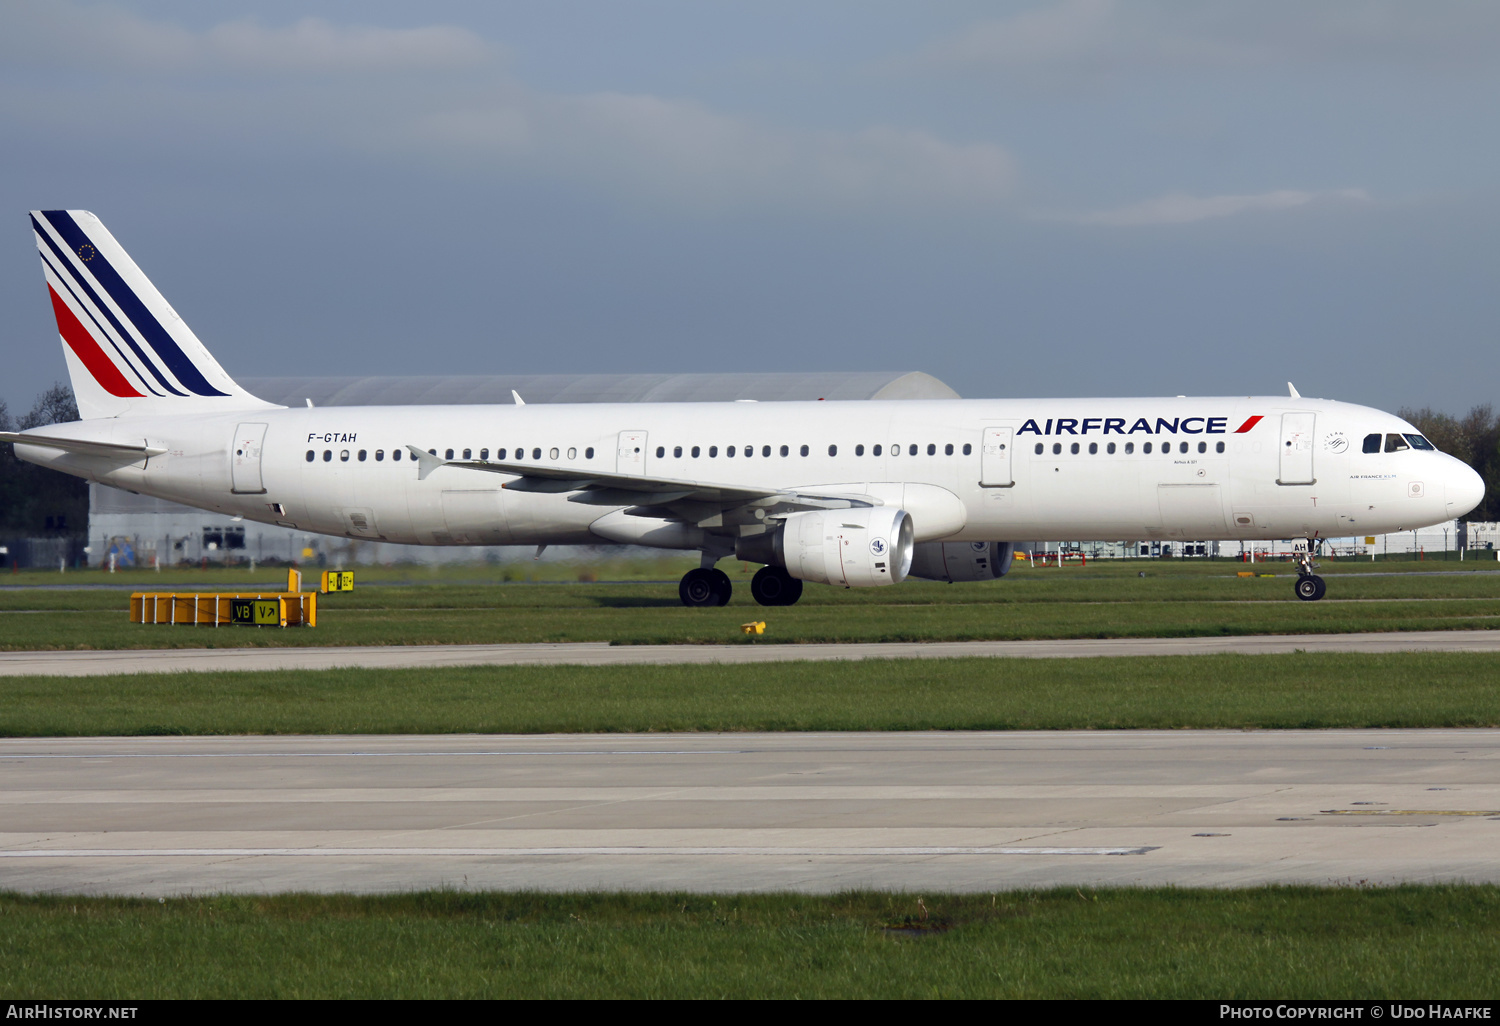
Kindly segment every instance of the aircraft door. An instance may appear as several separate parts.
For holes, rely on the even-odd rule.
[[[263,482],[261,464],[264,437],[267,430],[267,423],[246,423],[237,426],[232,445],[231,461],[232,479],[232,492],[236,494],[262,494],[266,492]]]
[[[1313,444],[1316,413],[1307,412],[1283,413],[1280,440],[1280,473],[1276,483],[1283,485],[1308,485],[1316,483],[1313,465]]]
[[[983,430],[981,450],[981,474],[980,485],[988,487],[1011,487],[1014,483],[1012,472],[1013,429],[1009,427],[986,426]]]
[[[619,434],[617,451],[616,472],[620,474],[645,475],[647,436],[646,431],[624,431]]]

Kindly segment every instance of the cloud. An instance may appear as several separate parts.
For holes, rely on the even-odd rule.
[[[1008,202],[1018,179],[1014,161],[1003,148],[990,143],[954,144],[922,131],[881,126],[851,132],[797,131],[721,114],[695,102],[644,95],[601,93],[572,96],[545,96],[516,91],[488,107],[438,111],[423,119],[414,142],[425,147],[435,143],[460,154],[567,175],[635,195],[720,207],[767,202],[867,205],[993,207]]]
[[[478,64],[490,55],[490,47],[467,29],[443,25],[398,29],[357,25],[337,25],[312,16],[280,28],[268,28],[251,19],[228,22],[198,32],[169,22],[151,21],[111,5],[83,7],[71,3],[18,0],[7,5],[5,32],[0,34],[0,54],[8,62],[69,67],[81,71],[109,70],[171,75],[226,72],[281,74],[288,72],[338,73],[441,69]]]
[[[1279,190],[1257,194],[1239,195],[1195,196],[1183,193],[1170,194],[1112,210],[1086,213],[1042,215],[1046,219],[1066,221],[1079,224],[1124,227],[1182,224],[1234,216],[1246,213],[1287,210],[1328,201],[1368,202],[1372,198],[1362,188],[1317,192],[1294,190]]]
[[[1253,3],[1213,0],[1179,3],[1172,0],[1056,0],[1008,17],[982,20],[921,50],[910,63],[927,70],[988,70],[1026,75],[1060,74],[1074,80],[1100,77],[1121,71],[1156,71],[1173,68],[1254,68],[1303,63],[1360,63],[1388,68],[1391,64],[1415,64],[1430,68],[1489,67],[1500,38],[1500,5],[1453,0],[1430,0],[1419,5],[1397,0],[1257,0]]]

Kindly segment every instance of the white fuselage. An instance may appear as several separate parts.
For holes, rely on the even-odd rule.
[[[1483,497],[1478,476],[1460,461],[1434,450],[1362,451],[1366,436],[1416,431],[1397,417],[1369,408],[1312,398],[1084,399],[292,408],[205,415],[123,417],[52,426],[48,433],[164,448],[166,453],[135,464],[17,444],[22,458],[130,491],[312,532],[421,544],[558,544],[609,541],[590,527],[619,508],[569,501],[569,494],[506,489],[516,476],[445,465],[421,477],[408,445],[456,459],[486,460],[718,484],[873,496],[883,504],[908,507],[919,540],[1021,541],[1055,539],[1251,539],[1376,534],[1428,525],[1461,516]]]

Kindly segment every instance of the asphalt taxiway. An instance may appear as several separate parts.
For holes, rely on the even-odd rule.
[[[127,673],[223,670],[310,670],[352,667],[375,669],[489,665],[555,665],[728,664],[900,658],[1150,656],[1226,653],[1259,654],[1305,652],[1382,653],[1413,651],[1440,652],[1500,652],[1500,630],[1480,630],[1166,638],[1070,639],[1063,640],[817,644],[738,643],[719,645],[612,645],[608,643],[246,648],[0,652],[0,677],[22,675],[88,676]]]
[[[138,894],[494,888],[836,891],[856,887],[975,891],[1060,885],[1220,885],[1500,880],[1500,730],[1284,732],[1173,731],[961,733],[17,739],[0,741],[0,887],[27,892]]]

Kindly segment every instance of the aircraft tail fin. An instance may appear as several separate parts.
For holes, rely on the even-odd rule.
[[[81,418],[212,412],[276,407],[249,394],[234,382],[96,216],[86,211],[31,211],[32,224]]]

